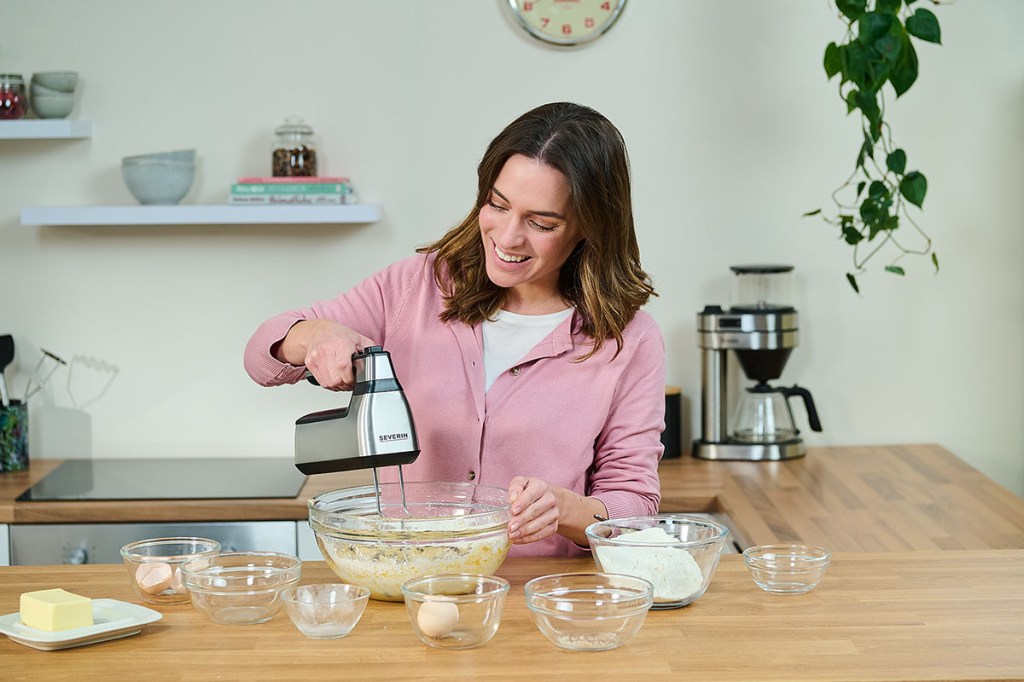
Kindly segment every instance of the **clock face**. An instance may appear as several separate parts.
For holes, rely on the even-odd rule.
[[[532,36],[547,43],[560,46],[574,46],[594,40],[606,32],[616,22],[627,0],[508,0],[511,10],[522,27]]]

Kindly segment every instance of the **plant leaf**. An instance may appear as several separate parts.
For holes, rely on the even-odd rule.
[[[856,198],[859,198],[865,187],[867,183],[864,181],[862,181],[858,183],[857,187]]]
[[[921,208],[927,191],[927,181],[925,176],[921,173],[917,171],[912,171],[904,176],[900,182],[900,192],[904,198],[911,203]]]
[[[883,182],[876,180],[872,181],[868,189],[868,196],[873,199],[879,200],[883,197],[888,196],[888,189]]]
[[[916,80],[918,75],[918,62],[915,49],[911,43],[909,37],[906,37],[899,61],[894,66],[889,78],[898,97],[905,93],[913,84]]]
[[[836,5],[840,12],[851,20],[855,21],[861,17],[866,11],[866,0],[836,0]]]
[[[817,215],[821,213],[821,209],[820,208],[804,213],[802,217],[807,217]]]
[[[857,100],[857,95],[859,91],[855,88],[850,90],[847,94],[845,98],[847,105],[847,114],[851,113],[855,109],[858,107]]]
[[[902,267],[893,265],[887,265],[884,269],[888,272],[896,274],[901,276],[905,275],[905,271]]]
[[[846,277],[848,282],[855,292],[859,294],[860,292],[856,279],[852,274],[848,273],[847,272]]]
[[[893,14],[897,13],[903,4],[903,0],[877,0],[876,11],[882,11],[889,12]]]
[[[856,229],[850,226],[845,226],[842,230],[843,237],[847,244],[854,245],[863,240],[863,234]]]
[[[892,14],[878,11],[865,13],[858,22],[858,30],[859,40],[866,46],[873,46],[877,40],[886,34],[889,30],[891,25],[896,19]]]
[[[906,164],[906,154],[903,150],[898,148],[889,154],[886,159],[886,164],[889,169],[895,173],[901,175],[905,172]]]
[[[852,82],[862,89],[868,86],[868,60],[869,56],[863,44],[859,41],[854,41],[849,44],[842,47],[841,52],[843,60],[843,71],[844,79]]]
[[[825,51],[823,63],[827,78],[830,79],[837,73],[841,72],[843,68],[843,60],[841,51],[835,42],[830,42]]]
[[[934,251],[931,256],[931,259],[933,263],[935,269],[935,273],[938,274],[939,270],[939,265],[937,255]]]
[[[908,33],[922,40],[933,43],[941,44],[941,35],[939,23],[937,17],[930,11],[924,8],[918,8],[906,21],[906,29]]]

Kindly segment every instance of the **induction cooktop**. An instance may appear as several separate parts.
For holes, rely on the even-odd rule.
[[[297,496],[306,479],[295,467],[292,459],[272,458],[203,458],[147,459],[88,459],[64,461],[53,471],[16,499],[20,501],[217,499],[262,498],[292,498]]]

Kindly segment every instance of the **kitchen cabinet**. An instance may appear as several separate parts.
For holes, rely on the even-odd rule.
[[[25,226],[87,226],[162,225],[166,226],[205,225],[310,224],[366,224],[380,222],[383,208],[380,204],[360,204],[320,206],[298,205],[254,206],[223,205],[125,206],[84,206],[30,207],[21,209],[21,224]]]
[[[9,121],[0,121],[0,139],[65,139],[88,138],[92,136],[92,125],[90,121],[74,119],[42,119],[38,120],[30,119],[22,119]]]

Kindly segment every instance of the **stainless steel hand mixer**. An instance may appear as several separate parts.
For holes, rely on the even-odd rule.
[[[411,410],[394,370],[389,353],[380,346],[371,346],[352,355],[355,379],[353,392],[349,406],[307,414],[296,421],[295,440],[295,466],[306,475],[372,468],[378,514],[381,514],[380,489],[377,467],[397,465],[402,499],[402,509],[406,509],[404,481],[401,466],[415,461],[420,452]],[[307,373],[307,380],[317,384],[311,374]]]

